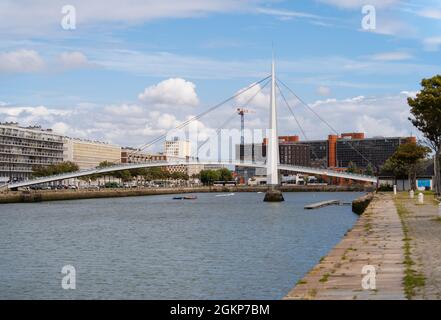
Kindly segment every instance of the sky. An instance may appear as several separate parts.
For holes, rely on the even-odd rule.
[[[140,0],[52,1],[0,0],[0,122],[13,121],[23,125],[39,125],[69,136],[109,142],[125,146],[139,146],[269,75],[273,51],[276,63],[277,77],[329,124],[323,123],[285,88],[281,88],[300,125],[301,129],[278,93],[279,134],[299,134],[302,139],[321,139],[335,132],[363,131],[368,136],[421,136],[408,120],[410,110],[405,99],[418,93],[421,79],[441,74],[441,2],[437,0],[298,0],[294,1],[272,0],[164,0],[158,1]],[[228,118],[232,119],[225,128],[240,128],[239,116],[234,117],[234,108],[247,106],[253,112],[246,115],[245,125],[251,129],[266,128],[268,124],[269,91],[264,82],[199,120],[198,127],[202,133],[217,128]],[[75,29],[62,28],[68,13],[61,11],[66,4],[75,8]],[[362,23],[367,15],[363,8],[367,3],[375,8],[375,26],[371,18],[368,30]]]

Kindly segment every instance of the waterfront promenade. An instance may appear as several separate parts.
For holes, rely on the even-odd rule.
[[[408,195],[404,193],[399,193],[395,201],[402,204],[399,209],[404,209],[403,214],[403,219],[406,225],[414,263],[413,268],[420,281],[415,288],[413,294],[413,299],[441,299],[441,219],[438,214],[438,201],[435,200],[433,195],[425,195],[425,199],[424,204],[420,204],[415,200],[409,199]]]
[[[433,195],[426,195],[424,204],[418,204],[417,197],[410,199],[407,193],[400,193],[395,196],[391,193],[378,193],[358,221],[339,244],[332,249],[288,294],[284,299],[326,299],[365,300],[384,299],[388,300],[405,299],[441,299],[441,253],[439,249],[441,244],[441,220],[438,216],[438,204]],[[362,285],[363,274],[362,270],[365,265],[374,266],[376,271],[376,289],[364,289]]]
[[[364,299],[405,299],[403,284],[404,271],[403,232],[400,220],[391,194],[381,194],[376,195],[362,216],[341,242],[306,275],[284,299],[343,299],[347,300]],[[373,265],[376,270],[376,290],[364,290],[362,286],[362,270],[365,265]]]

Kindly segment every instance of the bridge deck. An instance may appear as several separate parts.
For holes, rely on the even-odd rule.
[[[267,163],[261,163],[237,161],[222,161],[218,162],[210,161],[178,161],[164,161],[135,164],[120,164],[103,168],[96,168],[46,177],[41,177],[25,181],[9,184],[8,183],[7,188],[12,189],[51,182],[64,180],[97,174],[103,174],[113,172],[133,169],[157,167],[183,165],[214,165],[235,166],[254,167],[267,168]],[[279,164],[277,169],[301,173],[320,175],[374,183],[378,183],[376,177],[337,171],[330,169],[307,167],[282,164]]]

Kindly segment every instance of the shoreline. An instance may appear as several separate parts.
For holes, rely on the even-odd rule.
[[[405,253],[403,248],[405,235],[403,231],[400,217],[395,206],[393,195],[385,193],[377,193],[353,227],[346,233],[342,240],[305,275],[284,298],[284,300],[357,300],[384,299],[401,300],[406,299],[403,281],[405,273],[404,261]],[[363,288],[362,280],[368,272],[364,269],[367,265],[375,274],[375,287],[369,288]]]
[[[28,191],[11,191],[0,193],[0,204],[15,203],[30,203],[46,201],[76,200],[83,199],[106,198],[159,195],[189,193],[204,193],[213,192],[217,193],[224,192],[265,192],[268,186],[203,186],[201,187],[186,187],[164,188],[144,188],[122,189],[83,190],[50,190]],[[279,188],[283,192],[367,192],[372,191],[372,188],[359,185],[345,186],[316,186],[311,185],[307,186],[283,186]]]

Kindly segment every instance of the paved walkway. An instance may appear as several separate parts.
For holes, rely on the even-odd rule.
[[[409,199],[408,194],[399,194],[398,199],[403,202],[405,207],[409,213],[405,218],[409,231],[409,237],[411,238],[412,254],[413,259],[416,263],[415,268],[425,276],[425,286],[417,291],[413,299],[441,299],[441,223],[440,219],[436,219],[438,216],[438,211],[437,204],[434,200],[433,196],[425,196],[425,202],[423,205],[417,204],[416,195],[414,200]]]
[[[403,285],[404,267],[403,234],[401,222],[394,205],[392,194],[376,194],[368,208],[345,238],[317,265],[305,276],[285,298],[286,299],[405,299]],[[376,273],[376,290],[363,290],[362,285],[362,268],[366,265],[371,265],[375,267]]]

